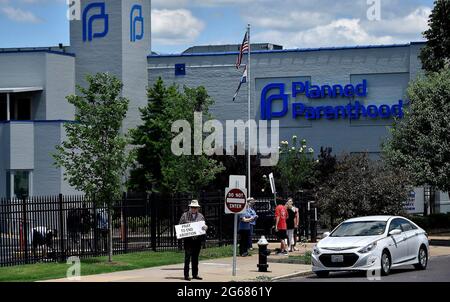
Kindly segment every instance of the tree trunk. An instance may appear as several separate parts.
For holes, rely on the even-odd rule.
[[[108,261],[111,262],[112,262],[113,252],[113,239],[112,220],[112,207],[111,204],[108,208]]]

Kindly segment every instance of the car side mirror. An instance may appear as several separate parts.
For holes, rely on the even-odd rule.
[[[328,237],[330,234],[330,232],[324,232],[323,234],[323,238]]]
[[[395,229],[389,232],[390,237],[391,236],[397,235],[401,234],[401,230],[397,229]]]

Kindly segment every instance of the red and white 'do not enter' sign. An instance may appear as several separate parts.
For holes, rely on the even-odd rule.
[[[232,214],[238,214],[242,212],[245,208],[246,206],[246,189],[234,188],[227,188],[225,198],[225,213]]]

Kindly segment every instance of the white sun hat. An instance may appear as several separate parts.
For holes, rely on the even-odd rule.
[[[189,205],[189,207],[193,207],[198,208],[200,207],[198,200],[192,200]]]

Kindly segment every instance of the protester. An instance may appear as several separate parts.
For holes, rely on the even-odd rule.
[[[189,276],[189,266],[192,261],[192,273],[193,279],[202,280],[202,279],[198,274],[198,267],[199,257],[203,236],[195,236],[193,237],[189,237],[184,239],[185,258],[184,271],[184,279],[190,282],[191,278]],[[180,219],[179,224],[184,224],[202,221],[205,221],[204,216],[198,211],[200,206],[197,200],[192,200],[189,205],[189,210],[182,215]],[[202,228],[205,232],[207,229],[206,225]]]
[[[251,232],[251,223],[255,221],[257,217],[256,212],[249,205],[254,198],[250,198],[246,200],[248,201],[247,206],[245,210],[239,215],[239,233],[240,237],[239,248],[239,252],[240,256],[244,257],[248,256],[249,243]]]
[[[253,197],[249,197],[251,198],[248,198],[248,208],[249,212],[253,215],[254,219],[250,222],[250,232],[248,240],[248,248],[249,250],[253,250],[253,240],[254,228],[256,224],[256,220],[258,219],[258,214],[257,216],[255,209],[254,211],[254,206],[256,202],[254,198]]]
[[[299,217],[298,210],[294,205],[293,199],[289,198],[286,204],[287,208],[288,217],[286,222],[287,226],[287,236],[288,242],[289,252],[293,252],[295,249],[295,241],[296,243],[295,236],[295,231],[298,227]]]
[[[276,207],[275,212],[276,221],[275,222],[275,229],[277,236],[277,237],[280,242],[280,253],[287,255],[288,253],[286,248],[286,244],[285,240],[287,239],[287,225],[286,221],[288,217],[288,213],[287,210],[286,205],[281,205],[281,204]]]

